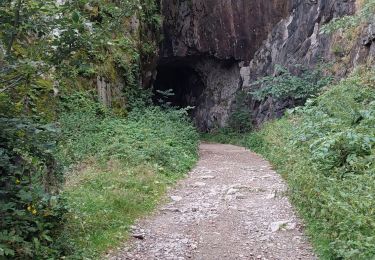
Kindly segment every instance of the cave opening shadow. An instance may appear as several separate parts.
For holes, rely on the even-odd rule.
[[[157,75],[153,87],[153,103],[159,105],[166,105],[179,108],[192,107],[196,107],[198,106],[203,92],[205,88],[205,85],[201,77],[198,72],[188,65],[180,64],[168,64],[166,65],[159,65],[157,69]],[[192,109],[189,113],[191,117],[194,117],[195,109]],[[168,94],[172,93],[172,95]]]

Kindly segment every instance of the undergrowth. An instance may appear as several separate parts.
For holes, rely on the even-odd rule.
[[[103,165],[116,159],[102,156],[101,148],[107,148],[106,153],[116,152],[117,147],[108,147],[102,138],[108,138],[114,144],[115,137],[110,133],[119,129],[117,124],[122,125],[135,121],[134,113],[129,121],[113,117],[104,109],[96,106],[94,116],[91,109],[95,106],[88,102],[82,105],[82,114],[67,109],[71,114],[64,113],[60,120],[60,101],[77,92],[94,93],[101,81],[102,91],[100,97],[118,116],[123,116],[140,105],[149,94],[141,88],[142,71],[157,57],[161,21],[159,0],[97,0],[93,1],[17,0],[0,1],[0,259],[57,259],[79,257],[69,243],[72,239],[60,235],[69,221],[66,217],[67,208],[65,200],[60,193],[66,172],[70,172],[69,164],[76,164],[80,159],[85,160],[89,157],[98,158]],[[138,151],[138,165],[154,162],[167,165],[165,171],[180,170],[189,163],[187,159],[173,168],[167,147],[162,145],[162,154],[156,156],[155,147],[148,148],[147,141],[141,147],[125,144],[129,150],[126,157],[117,159],[122,162],[133,161],[132,153]],[[173,112],[163,112],[152,109],[145,112],[147,123],[152,124],[151,116],[174,123]],[[122,135],[137,135],[142,139],[143,132],[135,130],[123,130]],[[190,124],[181,122],[177,127]],[[187,133],[179,129],[181,136]],[[63,127],[61,136],[59,122]],[[103,227],[97,226],[96,230],[100,231]],[[145,135],[145,141],[152,137]],[[68,206],[73,210],[71,200]],[[95,127],[104,127],[103,131]],[[176,148],[175,143],[169,146]],[[122,150],[118,155],[125,154]],[[170,141],[165,136],[164,141]],[[63,171],[62,164],[66,166]]]
[[[62,178],[62,171],[55,154],[58,131],[54,125],[38,123],[24,117],[10,118],[0,112],[0,234],[0,259],[45,259],[49,257],[58,258],[65,254],[66,246],[59,240],[63,215],[66,211],[58,192]]]
[[[167,186],[185,174],[196,162],[197,154],[198,135],[188,119],[186,110],[163,110],[157,107],[145,108],[131,112],[127,118],[123,119],[113,116],[101,106],[78,95],[69,101],[65,108],[67,112],[62,114],[60,122],[63,134],[63,141],[60,148],[60,156],[65,159],[65,165],[71,165],[75,162],[80,162],[68,175],[63,195],[67,202],[69,210],[67,227],[65,233],[66,239],[72,243],[72,248],[82,248],[82,255],[89,258],[98,257],[109,249],[115,247],[126,238],[130,226],[136,218],[152,210]]]
[[[210,140],[228,141],[235,144],[241,144],[261,154],[271,161],[278,171],[285,178],[289,185],[290,197],[296,207],[307,223],[307,229],[318,253],[322,259],[373,259],[375,255],[375,130],[375,71],[367,71],[358,72],[329,89],[317,98],[308,100],[305,106],[294,109],[290,114],[281,119],[266,124],[260,131],[238,136],[233,135],[226,139],[218,139],[219,135]]]

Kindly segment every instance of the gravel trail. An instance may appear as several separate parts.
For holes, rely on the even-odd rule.
[[[122,248],[108,255],[107,259],[122,259],[147,260],[151,259],[170,260],[191,259],[204,260],[235,259],[317,259],[313,252],[312,248],[303,233],[303,227],[285,195],[286,185],[282,179],[271,167],[269,163],[257,155],[243,148],[229,145],[203,143],[200,147],[200,159],[197,165],[184,180],[180,181],[178,185],[168,193],[168,202],[160,206],[154,215],[137,222],[132,231],[132,239]]]

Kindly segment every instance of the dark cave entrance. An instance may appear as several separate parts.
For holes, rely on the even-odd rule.
[[[241,86],[240,68],[237,61],[233,60],[219,60],[211,57],[190,56],[192,57],[168,57],[160,59],[156,71],[156,76],[153,81],[152,87],[154,104],[164,106],[168,106],[177,108],[194,107],[189,110],[189,114],[196,127],[202,132],[206,132],[227,126],[228,121],[236,95]]]
[[[171,63],[163,64],[159,64],[157,68],[157,75],[153,85],[153,91],[154,95],[153,100],[155,104],[162,105],[167,105],[180,108],[189,107],[198,107],[203,91],[206,88],[201,76],[190,64],[173,62]],[[189,114],[194,118],[194,109],[192,109]]]

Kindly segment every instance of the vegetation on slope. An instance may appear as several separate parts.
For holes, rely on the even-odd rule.
[[[308,100],[307,105],[291,110],[290,114],[279,120],[265,124],[261,131],[240,135],[233,134],[226,140],[222,133],[211,138],[243,145],[261,154],[271,161],[289,184],[289,194],[294,204],[306,221],[308,230],[317,251],[323,259],[372,259],[375,255],[375,140],[375,70],[362,70],[326,90],[323,94],[316,98]]]
[[[245,140],[245,145],[262,154],[272,162],[289,183],[291,197],[294,203],[308,222],[308,226],[317,249],[325,259],[339,258],[350,259],[369,259],[375,256],[375,202],[374,198],[375,190],[375,91],[374,87],[375,81],[374,73],[367,72],[363,75],[356,75],[344,80],[316,99],[309,102],[305,107],[298,109],[289,116],[281,120],[268,124],[260,132],[249,135]]]
[[[343,30],[347,34],[350,30],[354,30],[363,24],[365,24],[371,19],[375,12],[375,0],[360,0],[356,1],[356,5],[357,9],[355,14],[351,15],[347,15],[342,17],[337,17],[333,19],[330,23],[325,24],[321,30],[324,33],[330,34],[339,30]]]

